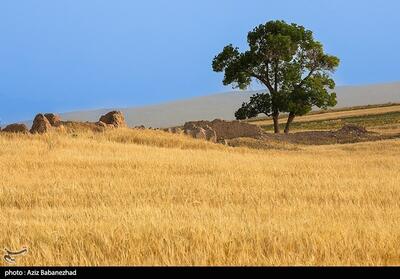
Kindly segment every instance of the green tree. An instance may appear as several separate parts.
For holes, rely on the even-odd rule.
[[[250,101],[247,103],[243,103],[241,108],[238,109],[235,114],[236,119],[241,120],[254,117],[261,113],[263,113],[267,115],[270,115],[271,109],[271,102],[270,95],[268,94],[258,93],[250,97]]]
[[[336,86],[330,75],[339,66],[339,59],[324,52],[322,44],[314,39],[312,31],[296,24],[288,24],[283,21],[270,21],[265,24],[260,25],[248,33],[247,40],[250,49],[241,53],[238,48],[231,45],[226,46],[221,53],[216,56],[212,63],[213,70],[217,72],[224,72],[223,85],[232,84],[233,88],[246,89],[254,80],[266,86],[267,92],[254,95],[249,103],[243,103],[242,107],[235,114],[238,119],[253,117],[261,113],[271,116],[273,120],[275,133],[279,133],[279,113],[284,112],[289,113],[285,130],[288,134],[290,125],[296,116],[308,113],[314,107],[325,108],[336,105],[336,94],[328,92]]]

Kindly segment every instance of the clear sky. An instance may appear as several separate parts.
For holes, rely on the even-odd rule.
[[[338,85],[351,85],[400,81],[400,2],[395,0],[337,0],[333,1],[315,0],[281,0],[277,1],[257,0],[205,0],[199,1],[177,0],[150,0],[144,1],[122,0],[0,0],[0,118],[2,123],[30,119],[38,112],[54,111],[58,112],[105,107],[136,106],[186,98],[231,90],[221,85],[222,76],[211,71],[211,59],[227,44],[232,43],[245,50],[247,32],[257,25],[270,20],[280,19],[300,24],[314,31],[315,37],[323,43],[327,52],[341,57],[341,65],[335,76]]]

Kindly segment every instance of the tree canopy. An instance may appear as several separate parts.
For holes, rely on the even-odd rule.
[[[306,29],[302,26],[295,24],[289,24],[283,21],[277,20],[260,25],[248,33],[247,40],[249,47],[248,51],[242,52],[231,44],[224,47],[223,51],[215,57],[212,63],[213,70],[217,72],[224,72],[223,84],[244,90],[255,80],[265,86],[267,90],[265,93],[259,93],[253,96],[248,103],[244,103],[235,115],[239,119],[246,119],[262,113],[273,117],[275,133],[279,133],[279,113],[284,112],[290,113],[285,131],[289,132],[289,125],[296,115],[305,115],[315,106],[323,109],[336,105],[336,95],[333,91],[335,83],[331,76],[339,64],[339,58],[325,53],[322,44],[314,39],[312,31]]]

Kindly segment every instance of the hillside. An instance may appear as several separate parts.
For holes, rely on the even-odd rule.
[[[162,104],[142,107],[124,108],[113,108],[73,112],[65,113],[61,114],[62,118],[67,120],[88,121],[97,121],[101,115],[108,111],[115,109],[121,110],[125,115],[128,123],[131,127],[143,125],[147,127],[168,127],[181,125],[187,121],[196,120],[211,120],[217,118],[232,120],[234,117],[234,113],[241,104],[249,99],[256,91],[249,92],[233,92],[223,93],[200,97]],[[382,84],[362,86],[347,86],[337,87],[338,103],[336,108],[342,108],[356,106],[390,103],[400,103],[400,82],[396,83]],[[32,122],[27,122],[28,127]]]
[[[346,109],[335,109],[324,111],[319,111],[302,116],[298,116],[292,124],[291,130],[295,132],[311,130],[327,130],[338,129],[347,124],[351,124],[360,125],[369,129],[369,130],[381,133],[387,133],[400,132],[400,104],[387,104],[385,105],[371,105],[363,107],[353,107]],[[250,121],[248,122],[260,126],[268,131],[273,131],[273,124],[272,119],[265,118],[248,120]],[[286,116],[282,114],[280,126],[283,130],[286,120]]]

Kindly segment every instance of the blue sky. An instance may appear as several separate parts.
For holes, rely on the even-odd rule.
[[[1,0],[0,6],[0,118],[2,123],[30,119],[38,112],[54,111],[58,112],[105,107],[134,106],[158,103],[231,90],[221,85],[222,76],[211,71],[211,59],[227,44],[232,43],[245,50],[247,32],[257,25],[273,19],[282,19],[300,24],[314,31],[315,37],[323,43],[327,51],[340,57],[342,63],[335,76],[338,85],[352,85],[400,81],[400,38],[398,30],[400,26],[400,2],[394,0],[376,1],[346,0],[326,1],[306,0],[302,1],[220,0],[185,1],[181,0],[153,0],[142,1],[120,0],[56,0]]]

